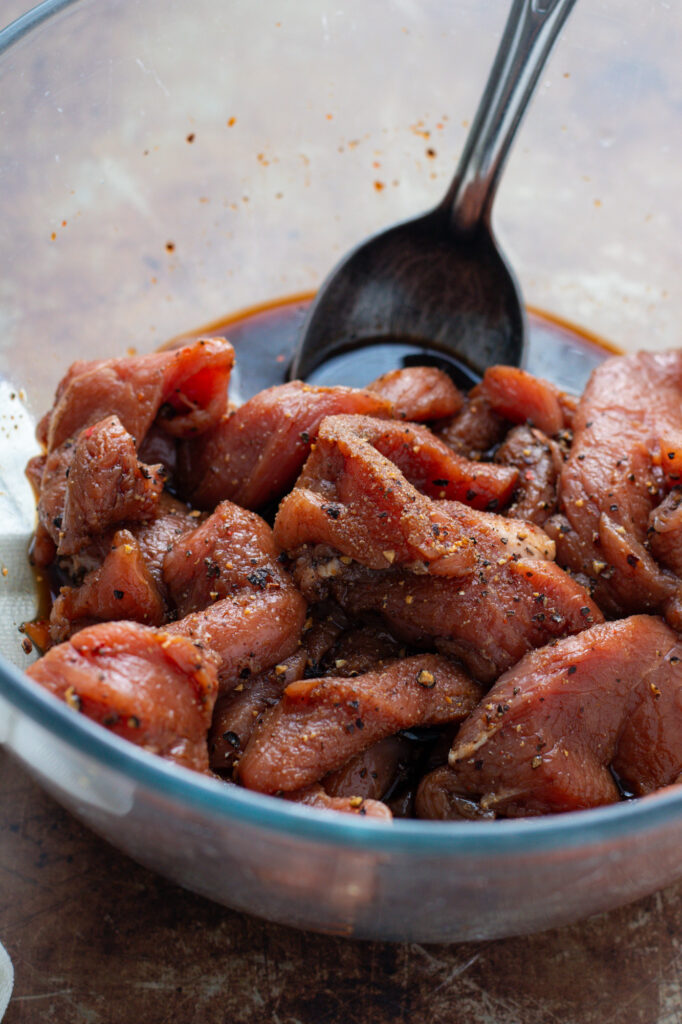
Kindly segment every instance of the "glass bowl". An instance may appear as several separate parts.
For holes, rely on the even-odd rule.
[[[36,448],[32,432],[63,371],[74,358],[149,351],[171,337],[253,304],[313,290],[340,255],[369,233],[435,205],[450,178],[506,16],[508,3],[479,0],[327,4],[321,0],[193,0],[51,0],[0,32],[0,178],[3,214],[0,223],[1,526],[3,575],[0,579],[0,739],[54,797],[121,850],[180,883],[226,905],[296,926],[364,937],[435,942],[498,937],[550,927],[633,900],[681,876],[682,788],[578,814],[491,823],[377,822],[300,807],[197,776],[121,741],[35,687],[20,671],[27,663],[17,626],[35,614],[35,586],[25,557],[35,511],[22,466]],[[682,15],[678,6],[623,0],[578,4],[542,78],[501,187],[494,222],[530,305],[568,319],[626,349],[678,345],[682,300],[677,284],[677,252],[681,230],[678,196],[682,117],[680,102]]]

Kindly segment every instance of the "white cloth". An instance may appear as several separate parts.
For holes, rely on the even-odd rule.
[[[0,943],[0,1022],[3,1018],[9,1002],[13,987],[14,979],[14,971],[12,963],[4,947]]]

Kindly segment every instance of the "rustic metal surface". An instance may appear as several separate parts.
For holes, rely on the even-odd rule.
[[[680,1024],[682,1020],[682,884],[618,911],[537,936],[449,946],[364,943],[299,932],[232,912],[183,890],[143,869],[87,831],[47,796],[4,753],[0,757],[0,936],[15,964],[15,989],[3,1024],[110,1024],[133,1021],[143,1024],[407,1024]]]

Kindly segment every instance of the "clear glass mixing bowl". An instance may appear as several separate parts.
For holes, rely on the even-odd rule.
[[[197,777],[119,740],[34,687],[19,671],[26,661],[16,626],[35,612],[35,589],[25,560],[34,507],[21,468],[34,449],[33,422],[50,404],[56,382],[72,359],[152,349],[169,337],[254,303],[313,289],[340,255],[368,233],[433,206],[450,178],[508,10],[504,1],[349,0],[341,5],[314,0],[52,0],[0,32],[0,311],[1,559],[7,573],[0,577],[0,739],[56,799],[122,850],[182,884],[225,904],[293,925],[367,937],[440,941],[501,936],[548,927],[623,903],[682,875],[682,789],[581,814],[495,823],[380,823],[317,812]],[[496,227],[530,304],[567,318],[627,348],[679,345],[682,298],[677,284],[680,211],[678,196],[682,118],[682,12],[679,5],[637,0],[592,0],[577,6],[541,82],[502,184],[496,210]]]

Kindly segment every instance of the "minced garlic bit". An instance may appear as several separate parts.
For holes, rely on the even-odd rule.
[[[277,664],[275,667],[275,675],[280,676],[285,675],[287,671],[287,666],[283,664]]]
[[[65,703],[74,710],[79,711],[81,708],[81,701],[73,686],[71,685],[65,690],[64,697]]]
[[[344,667],[347,663],[347,659],[336,659],[335,662],[335,666],[336,668],[340,668]]]
[[[536,755],[531,761],[531,768],[536,769],[540,767],[543,762],[542,756]]]
[[[356,808],[361,807],[364,801],[363,797],[359,796],[353,796],[349,798],[349,803],[351,807]]]
[[[388,562],[392,564],[395,559],[395,550],[384,550],[382,553],[385,558]]]
[[[435,677],[432,672],[426,669],[419,670],[417,677],[417,682],[422,686],[426,688],[432,688],[435,684]]]

